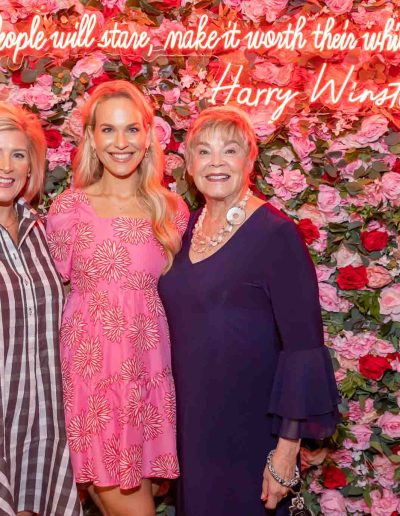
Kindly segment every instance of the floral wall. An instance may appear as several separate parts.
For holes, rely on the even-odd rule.
[[[262,86],[290,87],[299,92],[277,121],[269,121],[277,102],[247,108],[259,139],[260,152],[254,175],[254,191],[290,215],[298,224],[314,260],[319,281],[327,346],[330,350],[343,400],[341,406],[343,421],[330,443],[305,442],[302,454],[308,501],[315,513],[339,516],[349,514],[382,516],[395,515],[400,511],[400,356],[399,349],[400,327],[400,114],[398,101],[389,106],[366,101],[362,104],[341,101],[334,103],[325,94],[312,104],[309,96],[322,62],[328,63],[327,77],[343,80],[349,66],[353,64],[356,83],[378,93],[400,76],[400,56],[399,52],[325,49],[319,53],[307,46],[302,50],[250,49],[240,46],[234,50],[219,48],[205,52],[176,51],[159,52],[150,58],[139,52],[101,50],[47,50],[29,53],[15,63],[2,52],[0,62],[0,99],[27,107],[41,116],[48,142],[45,200],[39,208],[45,211],[52,199],[68,185],[71,160],[81,133],[80,107],[95,85],[114,78],[130,79],[143,90],[155,107],[158,135],[166,154],[165,183],[182,195],[191,207],[198,207],[198,195],[185,179],[182,141],[193,118],[209,103],[214,88],[229,63],[243,66],[242,82],[254,88]],[[0,0],[3,30],[25,30],[35,14],[41,14],[41,26],[49,35],[56,30],[70,31],[85,13],[95,13],[98,27],[106,27],[117,21],[135,30],[147,29],[155,46],[161,48],[172,29],[197,26],[201,14],[208,14],[211,26],[223,31],[228,21],[237,22],[239,29],[278,27],[305,15],[312,23],[333,16],[338,27],[350,27],[356,34],[383,30],[388,19],[398,17],[400,1],[316,0],[180,0],[93,0],[80,2],[69,0]],[[216,101],[224,102],[222,93]]]

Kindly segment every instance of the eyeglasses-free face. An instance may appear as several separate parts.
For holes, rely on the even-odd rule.
[[[14,201],[25,187],[30,169],[30,160],[28,148],[28,142],[24,133],[18,130],[5,130],[0,132],[0,206],[8,206],[12,205]]]
[[[150,134],[143,121],[142,115],[136,108],[134,104],[130,99],[122,97],[113,97],[102,102],[96,107],[95,125],[92,131],[92,143],[98,158],[104,167],[104,172],[119,178],[130,177],[137,169],[144,156],[150,141]]]

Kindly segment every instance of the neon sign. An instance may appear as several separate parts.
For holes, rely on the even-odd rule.
[[[340,24],[334,17],[312,20],[300,15],[296,21],[260,29],[252,30],[237,21],[227,21],[224,28],[213,26],[207,14],[200,16],[196,25],[169,31],[162,46],[155,54],[151,38],[154,30],[157,38],[157,29],[132,30],[132,26],[112,20],[110,24],[99,27],[95,13],[85,13],[72,28],[65,29],[55,24],[46,32],[40,15],[35,15],[27,31],[19,31],[5,27],[0,14],[0,51],[9,56],[16,63],[26,55],[42,53],[51,54],[51,50],[73,50],[76,56],[86,55],[87,50],[115,50],[121,52],[141,51],[148,61],[160,56],[160,50],[166,53],[175,52],[187,55],[193,52],[206,55],[212,60],[216,60],[221,52],[240,52],[243,56],[246,51],[256,52],[265,62],[264,51],[271,50],[288,52],[289,62],[293,62],[299,50],[313,51],[317,54],[327,51],[350,52],[357,51],[396,52],[400,50],[400,24],[395,17],[388,19],[381,31],[365,30],[360,36],[353,32],[349,19]],[[251,69],[244,69],[243,61],[238,63],[228,61],[221,74],[211,87],[211,102],[233,102],[251,107],[262,105],[272,107],[271,121],[276,121],[302,92],[293,89],[266,83],[257,88],[251,81]],[[349,60],[349,67],[340,78],[330,78],[327,62],[323,64],[313,78],[314,86],[306,85],[310,103],[320,102],[331,107],[342,101],[346,104],[386,106],[391,109],[400,109],[400,83],[379,84],[376,90],[354,80],[356,68]]]

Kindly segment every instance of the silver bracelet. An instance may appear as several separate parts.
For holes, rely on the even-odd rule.
[[[274,454],[275,450],[271,450],[268,455],[267,460],[267,465],[268,469],[275,481],[276,481],[284,487],[291,488],[298,484],[300,480],[300,474],[298,466],[296,464],[295,471],[295,475],[291,480],[286,480],[279,475],[274,468],[272,464],[272,458]]]

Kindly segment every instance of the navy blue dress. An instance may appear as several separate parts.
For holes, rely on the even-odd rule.
[[[290,438],[321,438],[333,434],[338,418],[338,395],[329,353],[323,344],[323,333],[315,269],[294,223],[270,205],[260,206],[226,243],[213,255],[193,265],[189,258],[191,234],[199,212],[192,214],[180,253],[176,256],[172,269],[160,279],[159,290],[170,325],[172,349],[172,363],[177,393],[177,415],[178,449],[181,471],[178,489],[177,516],[265,516],[266,512],[260,498],[263,472],[268,452],[276,446],[278,436]],[[289,496],[276,512],[277,516],[288,514]]]

